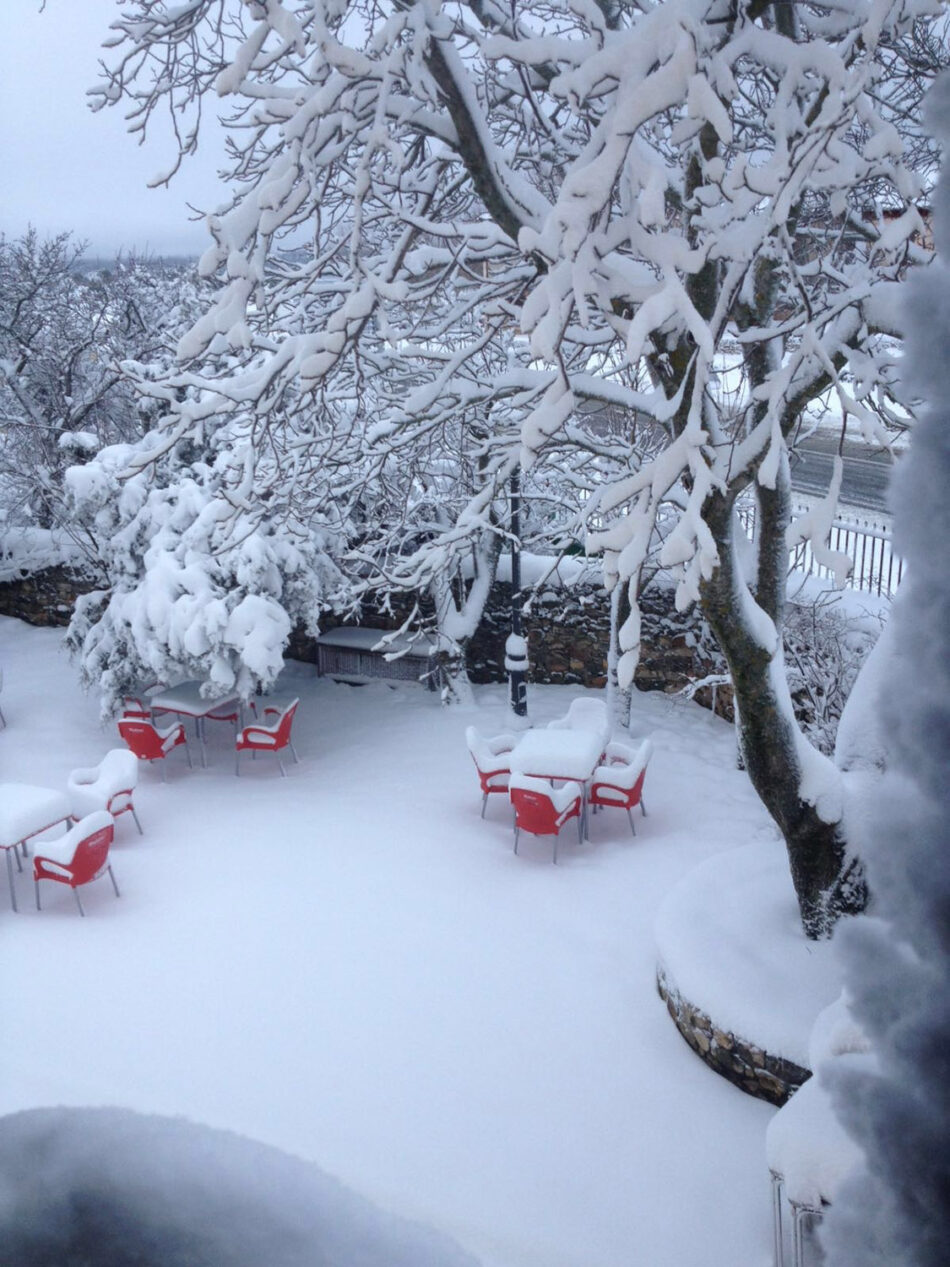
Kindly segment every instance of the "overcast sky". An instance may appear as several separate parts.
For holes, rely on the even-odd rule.
[[[147,181],[171,164],[172,148],[158,133],[143,147],[125,132],[124,104],[93,114],[86,104],[85,92],[97,79],[98,60],[108,55],[100,46],[114,14],[123,7],[115,0],[48,0],[41,14],[39,0],[0,0],[0,233],[16,237],[31,223],[44,235],[70,229],[90,243],[91,253],[110,255],[118,251],[198,254],[211,242],[201,221],[192,224],[187,203],[211,210],[222,201],[222,188],[215,178],[221,151],[219,138],[209,139],[202,152],[174,178],[170,189],[148,190]]]

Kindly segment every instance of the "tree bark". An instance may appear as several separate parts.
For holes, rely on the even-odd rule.
[[[867,892],[860,863],[849,853],[838,821],[826,822],[801,795],[803,768],[801,746],[806,743],[795,722],[784,674],[779,623],[775,645],[765,646],[744,614],[746,605],[754,601],[748,593],[735,553],[733,498],[718,493],[710,499],[704,517],[714,534],[720,553],[720,565],[701,586],[701,607],[726,657],[733,680],[740,748],[752,785],[784,837],[804,930],[809,939],[827,938],[840,915],[857,913],[866,906]],[[780,490],[760,502],[759,557],[763,564],[764,611],[775,608],[768,559],[774,559],[785,537],[783,498]]]

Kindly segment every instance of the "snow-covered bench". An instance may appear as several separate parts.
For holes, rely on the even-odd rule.
[[[371,679],[381,679],[422,682],[432,690],[437,689],[440,671],[436,655],[438,645],[435,639],[424,636],[395,635],[383,629],[360,627],[337,627],[321,634],[316,638],[318,674],[332,677],[338,680],[362,683]]]

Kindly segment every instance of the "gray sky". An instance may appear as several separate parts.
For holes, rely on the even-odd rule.
[[[49,0],[40,14],[40,0],[0,0],[0,232],[16,237],[31,223],[44,235],[70,229],[90,243],[91,253],[110,255],[121,249],[160,254],[201,252],[211,241],[202,222],[190,223],[187,202],[210,210],[223,200],[223,190],[215,176],[222,148],[217,136],[174,179],[170,189],[147,189],[147,181],[170,165],[173,150],[157,131],[143,147],[125,132],[124,104],[93,114],[86,105],[85,90],[96,81],[99,59],[108,55],[100,47],[114,13],[122,11],[118,0]]]

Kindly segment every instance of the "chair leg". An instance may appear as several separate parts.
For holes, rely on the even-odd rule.
[[[489,793],[485,792],[482,797],[481,810],[481,816],[484,820],[485,815],[485,811],[487,803]]]
[[[107,870],[115,892],[116,898],[120,897],[120,892],[115,879],[111,864],[107,865]]]
[[[585,818],[583,811],[578,816],[578,839],[579,843],[583,843],[584,838]]]
[[[292,741],[288,741],[290,749],[292,753],[293,757],[295,763],[299,763],[299,757]]]
[[[163,758],[160,764],[161,781],[164,783],[167,782],[167,777],[166,772],[165,761]]]
[[[277,758],[280,771],[281,777],[287,777],[286,771],[281,757],[279,753],[276,753]]]
[[[240,777],[240,766],[241,750],[237,750],[236,755],[235,772],[236,776]]]
[[[35,877],[34,881],[36,908],[39,912],[41,908],[39,882]],[[16,910],[16,906],[14,902],[14,910]]]
[[[647,812],[645,808],[645,803],[641,795],[640,804],[642,816],[647,816]]]
[[[78,888],[74,887],[72,889],[75,899],[79,909],[80,915],[84,917],[84,910],[78,892]]]
[[[556,865],[557,863],[558,841],[558,835],[556,831],[553,838],[553,864]]]
[[[636,837],[636,831],[631,809],[628,806],[627,811],[628,819],[631,829],[632,834]]]
[[[515,826],[514,833],[514,853],[517,854],[518,852],[518,843],[520,831],[519,827]],[[11,891],[12,893],[12,886]]]
[[[140,835],[144,834],[134,806],[130,804],[129,808],[131,812],[139,833]]]

